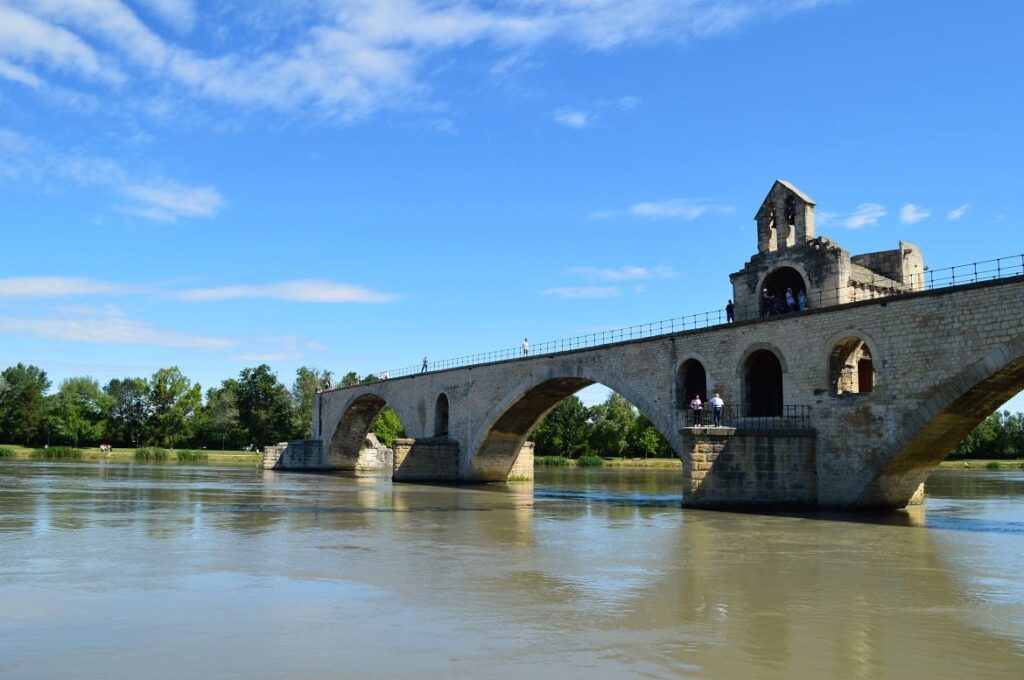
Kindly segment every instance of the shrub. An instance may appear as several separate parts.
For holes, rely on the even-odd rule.
[[[144,447],[136,450],[133,456],[133,460],[137,462],[165,462],[168,458],[168,452],[164,449],[156,447]]]
[[[536,456],[534,459],[534,467],[564,467],[568,466],[572,463],[569,458],[562,456]]]
[[[578,459],[578,465],[582,467],[599,467],[604,464],[604,460],[599,456],[591,454],[585,454]]]
[[[1002,466],[1000,466],[999,462],[992,460],[994,461],[990,461],[985,465],[986,469],[994,470],[998,470]]]
[[[36,448],[30,453],[30,457],[35,459],[56,460],[80,460],[82,457],[82,450],[73,447],[65,446],[55,446],[47,448]]]
[[[177,463],[183,463],[206,462],[208,459],[208,455],[206,452],[191,450],[181,450],[177,452]]]
[[[0,458],[15,458],[15,449],[8,447],[0,447]]]

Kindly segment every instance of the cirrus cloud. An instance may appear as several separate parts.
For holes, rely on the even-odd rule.
[[[394,302],[398,299],[398,295],[376,291],[357,285],[350,285],[321,280],[297,280],[272,284],[258,285],[238,285],[195,289],[180,291],[174,295],[177,299],[189,301],[217,301],[252,298],[259,299],[273,299],[297,302],[328,303],[365,303],[374,304]]]
[[[865,226],[874,225],[883,217],[887,214],[886,209],[881,204],[875,203],[863,203],[844,221],[844,225],[850,229],[858,229]]]

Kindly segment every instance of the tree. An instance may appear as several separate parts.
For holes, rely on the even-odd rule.
[[[295,421],[293,429],[297,432],[308,438],[312,437],[312,412],[317,390],[328,382],[332,376],[332,372],[325,370],[321,371],[317,369],[303,366],[297,369],[295,381],[292,386],[291,395],[294,407]]]
[[[627,446],[629,451],[637,455],[654,455],[671,452],[671,447],[667,441],[645,416],[640,415],[635,420],[627,438]]]
[[[536,446],[536,450],[539,455],[550,455],[577,456],[587,452],[588,410],[576,396],[571,396],[560,403],[546,415],[532,433]]]
[[[628,438],[637,416],[634,408],[626,399],[613,391],[603,403],[590,408],[590,420],[592,424],[589,434],[590,449],[598,454],[612,456],[620,456],[627,450]]]
[[[149,385],[144,378],[125,378],[123,379],[112,379],[103,389],[106,396],[106,435],[116,442],[128,444],[139,447],[145,434],[145,429],[152,416],[152,409],[149,399]]]
[[[229,439],[235,447],[245,440],[240,423],[237,402],[237,380],[224,380],[221,388],[212,388],[208,389],[203,421],[204,436],[208,443],[213,438],[219,442],[223,451]]]
[[[404,429],[396,413],[392,410],[390,406],[385,405],[371,424],[370,431],[374,433],[383,446],[391,447],[395,438],[405,437]]]
[[[350,371],[343,376],[341,380],[341,386],[346,387],[353,386],[359,384],[360,380],[358,375],[355,371]]]
[[[194,384],[175,366],[170,368],[160,369],[150,378],[150,401],[152,409],[152,435],[155,441],[163,446],[174,447],[177,442],[188,438],[191,432],[192,418],[201,405],[201,388],[198,383]]]
[[[51,415],[53,425],[59,437],[71,442],[76,448],[82,440],[96,443],[104,434],[104,414],[106,410],[106,396],[101,390],[97,381],[89,377],[72,377],[62,382],[56,395]]]
[[[45,394],[52,384],[44,371],[36,366],[19,363],[15,366],[5,369],[2,374],[6,389],[0,399],[0,441],[21,441],[27,445],[33,440],[37,441],[47,415]]]
[[[255,368],[246,368],[241,371],[237,389],[237,405],[240,423],[245,427],[254,444],[260,447],[270,443],[290,439],[293,433],[293,422],[289,392],[278,380],[267,364],[262,364]]]

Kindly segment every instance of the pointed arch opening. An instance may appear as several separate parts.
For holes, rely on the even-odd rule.
[[[372,393],[359,396],[349,405],[339,421],[326,452],[325,461],[328,468],[340,470],[355,470],[360,468],[361,460],[366,458],[370,450],[382,451],[391,448],[394,438],[405,436],[404,427],[394,410],[389,407],[384,399]]]
[[[449,437],[449,401],[445,392],[438,395],[435,405],[434,418],[434,437],[445,438]]]
[[[829,357],[830,387],[835,394],[861,394],[874,392],[875,386],[875,373],[873,359],[869,346],[860,338],[851,336],[841,340],[834,345]]]
[[[744,398],[746,414],[752,416],[781,416],[783,412],[783,376],[782,365],[775,353],[767,349],[758,349],[749,355],[745,361],[743,373],[744,381]]]

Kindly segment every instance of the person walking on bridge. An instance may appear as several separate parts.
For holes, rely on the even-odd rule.
[[[528,339],[524,338],[522,345],[522,353],[524,357],[528,356],[529,354],[529,346]]]
[[[427,356],[424,356],[422,363],[421,369],[421,373],[427,372],[428,368],[428,361]]]

